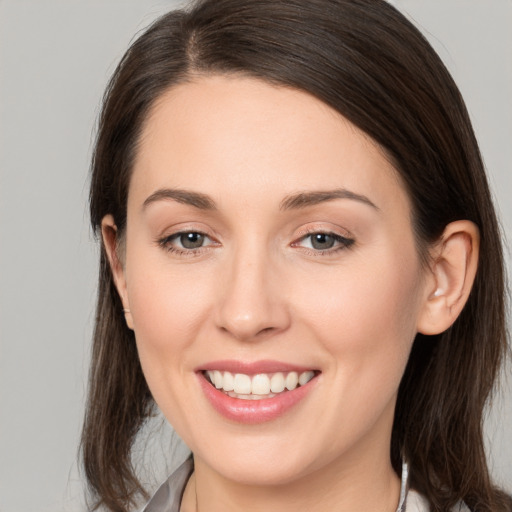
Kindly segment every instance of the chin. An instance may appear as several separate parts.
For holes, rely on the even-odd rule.
[[[251,460],[243,456],[235,458],[234,460],[232,456],[229,460],[218,461],[220,460],[212,461],[212,469],[225,478],[229,480],[243,485],[260,486],[275,486],[284,485],[299,479],[309,472],[305,470],[304,464],[300,464],[299,461],[292,461],[270,456],[256,460]]]
[[[306,450],[303,440],[294,439],[293,435],[276,436],[275,434],[258,434],[254,436],[233,437],[223,442],[218,438],[213,440],[216,444],[214,449],[206,447],[204,452],[200,449],[193,451],[196,462],[200,461],[204,463],[212,470],[226,479],[243,485],[260,486],[274,486],[285,485],[302,478],[323,465],[325,461],[320,461],[313,454],[325,451],[310,443]]]

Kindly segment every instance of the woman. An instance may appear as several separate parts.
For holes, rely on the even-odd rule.
[[[194,455],[154,496],[145,510],[266,510],[455,510],[510,511],[510,500],[490,483],[482,440],[482,412],[506,349],[503,265],[499,233],[479,152],[461,96],[442,63],[419,32],[387,3],[373,0],[202,0],[187,11],[172,12],[157,21],[130,48],[115,73],[106,94],[94,156],[91,195],[91,222],[102,239],[100,284],[89,401],[82,442],[86,474],[99,503],[111,510],[129,510],[142,490],[130,466],[130,450],[138,432],[157,404]]]

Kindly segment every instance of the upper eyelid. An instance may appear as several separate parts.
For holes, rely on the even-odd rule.
[[[163,235],[157,239],[161,242],[166,242],[171,240],[176,239],[183,235],[192,233],[201,235],[215,243],[217,242],[213,236],[203,231],[186,229],[184,230],[180,230],[172,233],[168,235]]]
[[[324,225],[315,225],[313,224],[297,230],[295,237],[297,239],[310,235],[318,233],[321,233],[333,235],[348,239],[352,239],[354,238],[353,234],[346,229],[339,226],[335,227],[327,227]]]
[[[327,226],[325,222],[313,222],[298,229],[290,245],[298,248],[300,242],[316,234],[323,234],[334,237],[337,242],[336,246],[332,248],[323,250],[324,251],[313,249],[316,252],[326,254],[334,251],[352,246],[356,241],[355,236],[347,229],[339,225],[334,225],[329,222]],[[305,247],[307,251],[312,249]]]
[[[216,234],[210,229],[203,227],[199,227],[185,223],[181,223],[177,226],[170,226],[162,229],[156,237],[159,240],[172,237],[177,235],[189,233],[197,233],[208,237],[214,239],[218,238]]]
[[[292,240],[289,245],[295,245],[302,239],[308,236],[321,233],[354,242],[356,237],[346,229],[340,226],[326,226],[323,222],[318,224],[312,223],[296,230],[294,235],[291,235]],[[184,224],[183,226],[169,228],[162,230],[161,234],[155,237],[155,241],[161,244],[168,242],[184,234],[191,233],[197,233],[203,235],[215,244],[221,244],[220,239],[221,237],[210,229],[205,229],[201,227],[192,226]]]
[[[312,231],[314,232],[307,233],[297,238],[291,245],[294,245],[303,240],[316,234],[323,234],[328,236],[332,236],[335,240],[341,241],[342,240],[347,242],[354,243],[355,239],[351,237],[339,234],[334,232],[322,231]]]

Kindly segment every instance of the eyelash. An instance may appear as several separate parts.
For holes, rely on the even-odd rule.
[[[338,234],[334,232],[317,229],[313,229],[305,232],[296,242],[291,243],[291,247],[297,247],[299,243],[309,238],[311,239],[315,235],[323,235],[331,237],[337,245],[332,248],[322,250],[318,249],[303,247],[303,251],[312,256],[316,257],[329,256],[350,248],[355,242],[355,240]]]
[[[192,257],[201,254],[207,247],[218,244],[204,232],[191,230],[184,230],[172,234],[163,238],[157,240],[158,245],[168,252],[179,256]],[[211,243],[201,247],[188,249],[186,248],[180,248],[172,245],[172,242],[179,239],[182,235],[192,235],[190,234],[202,236],[206,239],[210,240]]]
[[[158,245],[168,252],[181,256],[191,257],[200,255],[207,247],[218,244],[214,241],[204,232],[191,230],[189,231],[180,231],[157,240]],[[331,255],[349,248],[355,243],[354,239],[348,238],[333,232],[318,230],[311,230],[301,235],[301,237],[290,245],[293,247],[300,247],[299,243],[309,238],[311,239],[314,235],[323,235],[331,237],[337,245],[332,248],[323,249],[318,249],[302,247],[303,251],[312,256],[320,256]],[[180,248],[171,244],[184,235],[197,235],[202,236],[207,239],[212,243],[195,248]]]

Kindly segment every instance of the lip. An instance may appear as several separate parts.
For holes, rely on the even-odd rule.
[[[210,370],[227,371],[231,373],[241,373],[252,376],[262,373],[274,373],[281,372],[285,373],[295,371],[300,374],[305,371],[314,370],[314,368],[291,364],[283,362],[271,360],[264,360],[252,362],[245,362],[233,360],[216,360],[204,364],[194,369],[196,373]]]
[[[197,369],[196,374],[203,392],[205,396],[216,411],[224,417],[235,422],[245,424],[257,424],[274,420],[284,415],[307,396],[314,388],[317,382],[318,374],[306,384],[298,387],[291,391],[285,391],[271,398],[255,400],[247,400],[231,397],[212,386],[203,373],[206,369],[210,370],[229,371],[235,373],[244,373],[248,375],[254,375],[260,373],[273,373],[279,371],[286,372],[295,371],[299,372],[310,370],[310,368],[287,364],[274,361],[261,361],[253,363],[244,363],[237,361],[216,361]]]

